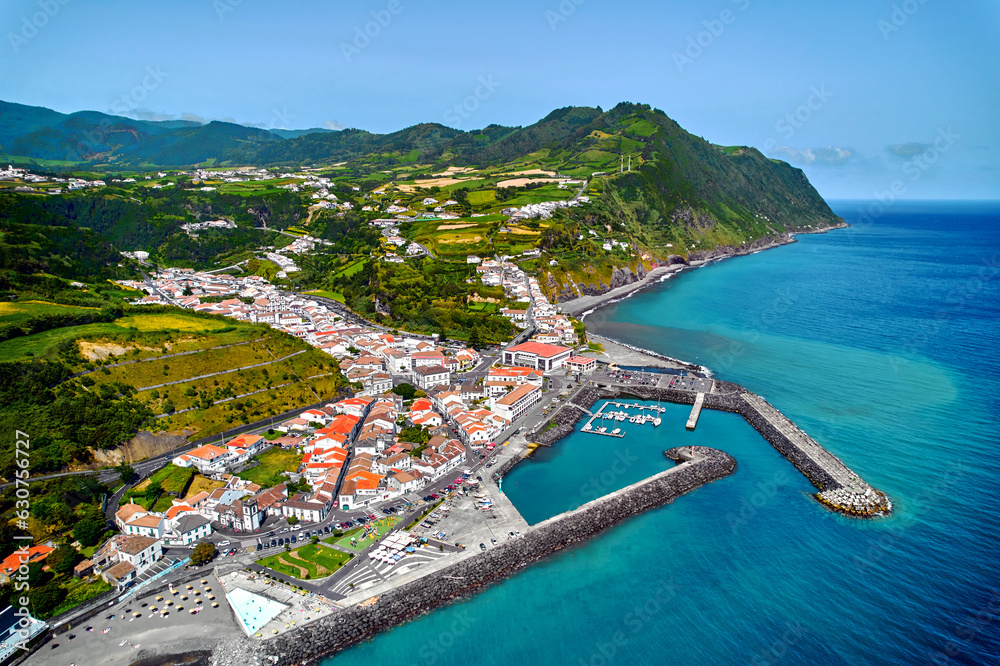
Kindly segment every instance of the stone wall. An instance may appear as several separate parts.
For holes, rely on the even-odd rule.
[[[633,485],[605,496],[534,526],[521,537],[461,561],[451,566],[384,593],[369,603],[358,604],[333,615],[269,640],[247,643],[245,652],[238,656],[232,652],[218,655],[226,664],[238,658],[247,660],[243,664],[258,663],[265,657],[276,658],[277,665],[310,664],[447,603],[469,596],[479,590],[559,551],[583,542],[618,523],[664,504],[707,483],[731,474],[735,468],[735,461],[724,452],[701,447],[686,447],[665,452],[673,460],[692,460]]]

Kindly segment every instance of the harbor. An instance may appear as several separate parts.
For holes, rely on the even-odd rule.
[[[836,512],[855,517],[870,518],[889,514],[893,509],[892,502],[885,493],[873,487],[763,398],[734,383],[694,375],[676,376],[645,373],[625,373],[610,367],[603,375],[597,375],[544,424],[537,431],[534,442],[540,445],[549,445],[574,431],[580,418],[590,416],[581,430],[587,433],[621,437],[626,433],[616,424],[626,422],[644,424],[650,422],[645,410],[654,410],[660,420],[658,408],[626,401],[625,397],[693,406],[686,424],[686,430],[693,431],[704,408],[738,413],[819,490],[813,496],[819,503]],[[589,409],[601,399],[606,401],[596,413]],[[510,468],[504,465],[494,476],[501,476]],[[639,409],[639,414],[629,413],[626,409]],[[610,425],[597,425],[609,419],[613,420]]]

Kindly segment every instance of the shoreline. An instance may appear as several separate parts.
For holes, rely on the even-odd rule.
[[[640,279],[599,295],[580,297],[558,304],[562,312],[584,322],[586,317],[601,308],[624,300],[645,289],[672,278],[686,270],[693,270],[721,260],[749,255],[797,242],[796,234],[823,234],[835,229],[849,228],[850,224],[842,223],[809,231],[799,231],[779,236],[761,238],[747,246],[711,251],[707,257],[695,259],[685,263],[656,266]],[[706,366],[672,357],[647,349],[628,344],[607,336],[588,332],[587,336],[599,339],[605,348],[604,355],[619,365],[647,365],[653,367],[667,367],[696,371],[713,378],[713,371]],[[650,361],[636,363],[627,359],[635,354]],[[583,355],[594,354],[600,356],[601,352],[584,352]],[[622,347],[625,351],[613,349]]]
[[[796,236],[802,234],[819,234],[850,227],[846,222],[810,231],[798,231],[776,236],[768,236],[753,241],[748,245],[738,247],[726,246],[709,251],[705,256],[674,264],[654,266],[645,276],[631,283],[610,290],[601,294],[582,296],[555,304],[563,313],[577,318],[583,321],[585,317],[600,308],[625,299],[639,291],[666,280],[686,270],[696,269],[721,260],[755,254],[762,251],[791,244],[797,242]]]

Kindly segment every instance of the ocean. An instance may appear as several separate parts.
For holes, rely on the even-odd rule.
[[[883,210],[869,202],[833,202],[852,228],[800,237],[797,243],[687,271],[587,316],[588,330],[701,365],[762,395],[894,501],[895,513],[884,519],[861,521],[830,514],[809,496],[813,486],[738,416],[706,410],[695,432],[684,431],[687,408],[667,404],[662,426],[628,426],[622,440],[576,432],[511,471],[502,488],[532,524],[673,465],[661,453],[672,446],[698,444],[722,448],[738,460],[735,474],[609,530],[585,545],[565,551],[462,602],[442,608],[323,662],[328,666],[380,663],[421,664],[753,664],[806,663],[1000,664],[1000,550],[996,445],[1000,428],[1000,256],[1000,203],[897,202]]]

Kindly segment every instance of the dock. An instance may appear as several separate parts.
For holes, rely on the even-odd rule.
[[[690,414],[686,424],[686,428],[689,432],[695,430],[705,401],[705,393],[699,392],[696,398]]]
[[[609,431],[607,426],[593,426],[594,422],[598,419],[602,420],[610,419],[612,424],[628,420],[631,424],[642,425],[650,422],[655,426],[659,425],[661,421],[660,414],[664,411],[662,407],[615,401],[605,402],[595,414],[581,407],[590,417],[581,432],[616,437],[624,437],[625,432],[616,427]],[[631,414],[624,411],[626,409],[639,410],[637,414]],[[605,411],[609,406],[613,406],[615,411],[609,410]]]

